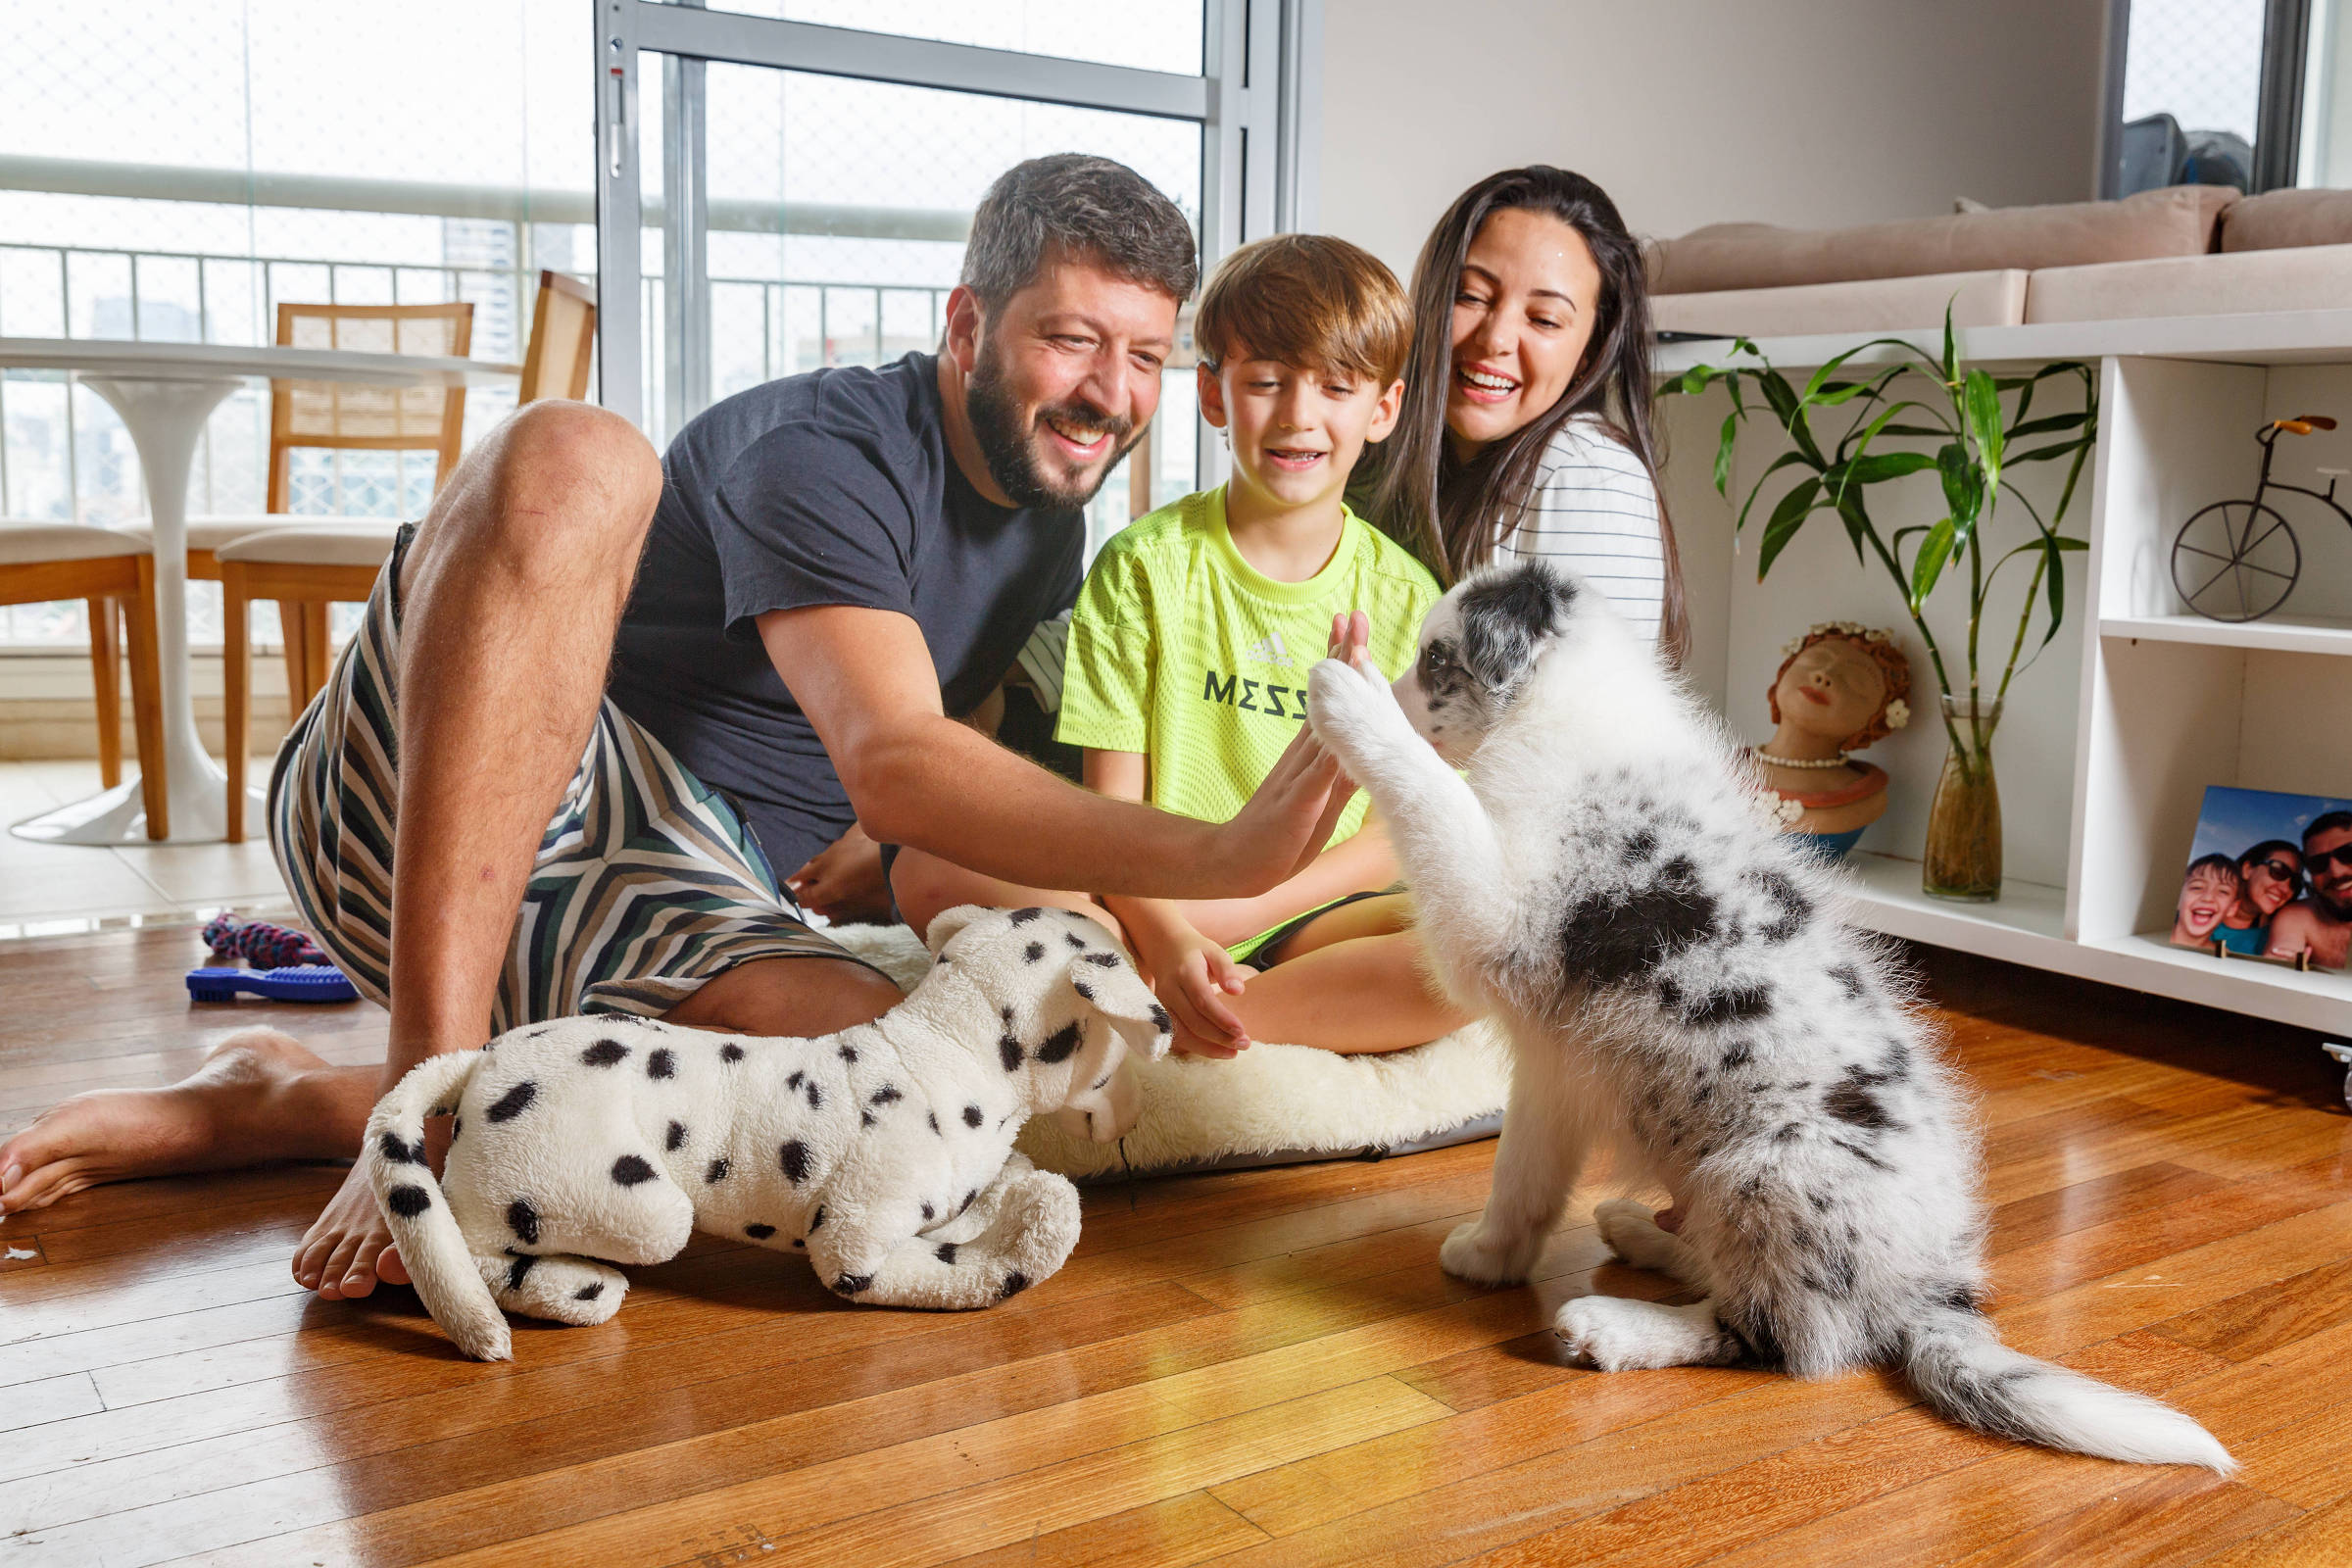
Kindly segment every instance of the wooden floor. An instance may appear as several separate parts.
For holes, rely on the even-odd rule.
[[[2011,1344],[2180,1402],[2245,1462],[2235,1481],[2051,1454],[1954,1431],[1878,1374],[1808,1385],[1750,1371],[1704,1368],[1600,1377],[1562,1365],[1543,1325],[1562,1298],[1592,1289],[1663,1296],[1662,1282],[1603,1261],[1581,1197],[1530,1289],[1475,1290],[1440,1273],[1437,1243],[1485,1197],[1492,1144],[1395,1160],[1159,1181],[1089,1193],[1081,1248],[1059,1276],[998,1310],[948,1317],[860,1308],[830,1298],[794,1259],[706,1240],[673,1264],[644,1271],[617,1320],[597,1330],[518,1329],[512,1365],[460,1361],[404,1290],[353,1304],[309,1299],[287,1277],[289,1248],[340,1174],[318,1166],[110,1187],[0,1226],[0,1563],[364,1562],[1021,1564],[1638,1562],[1643,1564],[2352,1562],[2352,1123],[2311,1037],[2008,968],[1929,955],[1933,987],[1988,1118],[1998,1320]],[[189,930],[0,943],[0,1129],[77,1087],[164,1081],[235,1025],[284,1014],[334,1057],[366,1060],[381,1042],[380,1015],[367,1008],[189,1010],[177,975],[199,956]]]

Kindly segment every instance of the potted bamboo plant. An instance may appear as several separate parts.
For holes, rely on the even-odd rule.
[[[1767,413],[1789,444],[1749,487],[1737,517],[1736,538],[1771,488],[1758,556],[1759,581],[1815,514],[1835,514],[1862,566],[1883,568],[1900,595],[1936,674],[1948,750],[1931,810],[1922,873],[1926,893],[1972,902],[1997,899],[2001,882],[2000,813],[1991,746],[2011,681],[2032,660],[2026,644],[2036,603],[2046,605],[2046,625],[2033,655],[2048,645],[2063,623],[2066,602],[2065,556],[2086,545],[2062,531],[2085,460],[2095,445],[2097,379],[2091,366],[2067,361],[2010,377],[1960,365],[1948,306],[1939,360],[1900,337],[1875,338],[1824,364],[1798,389],[1746,338],[1736,339],[1726,365],[1700,365],[1665,383],[1666,393],[1694,394],[1722,381],[1732,400],[1715,454],[1714,484],[1728,500],[1739,432],[1750,416]],[[1934,522],[1883,532],[1869,511],[1872,488],[1933,474],[1945,514]],[[1952,657],[1928,623],[1925,607],[1940,585],[1963,580],[1968,595],[1965,645]],[[2065,462],[2064,487],[2046,518],[2009,477],[2027,464]],[[2034,395],[2044,382],[2071,376],[2082,384],[2081,410],[2034,416]],[[2013,631],[1992,598],[2013,562],[2027,572]],[[1882,347],[1895,352],[1894,362],[1848,371],[1855,358]],[[2007,653],[1991,667],[1983,654],[1986,637]]]

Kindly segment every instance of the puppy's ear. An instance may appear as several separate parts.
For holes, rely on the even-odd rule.
[[[976,921],[1001,911],[977,905],[962,905],[944,910],[934,918],[926,935],[926,943],[934,958],[950,940]]]
[[[1077,955],[1070,967],[1070,978],[1087,1002],[1112,1023],[1112,1032],[1127,1050],[1153,1060],[1165,1056],[1173,1041],[1172,1019],[1126,956],[1114,951]]]
[[[1068,976],[1083,1004],[1109,1026],[1085,1026],[1059,1120],[1070,1133],[1103,1143],[1116,1141],[1133,1126],[1141,1101],[1129,1074],[1123,1070],[1130,1052],[1155,1060],[1166,1055],[1172,1042],[1172,1020],[1124,956],[1104,948],[1073,955]]]

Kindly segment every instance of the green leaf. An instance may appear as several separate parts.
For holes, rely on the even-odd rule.
[[[1956,385],[1959,379],[1956,351],[1956,341],[1953,323],[1953,303],[1958,295],[1956,291],[1948,301],[1943,322],[1942,349],[1940,364],[1942,379],[1947,386]]]
[[[2086,551],[2088,547],[2086,540],[2064,536],[2053,535],[2049,537],[2054,548],[2063,551]]]
[[[1978,459],[1986,488],[1998,483],[2004,446],[1999,394],[1989,373],[1978,368],[1966,372],[1964,397],[1968,421],[1978,449]]]
[[[1935,587],[1946,563],[1954,551],[1957,535],[1953,519],[1947,517],[1933,525],[1914,562],[1909,607],[1915,615],[1920,613],[1925,600]]]
[[[1854,485],[1866,485],[1904,476],[1937,466],[1936,458],[1928,454],[1913,452],[1892,452],[1857,457],[1847,466],[1847,483]]]
[[[1758,383],[1769,404],[1795,445],[1809,463],[1817,468],[1826,465],[1804,417],[1803,408],[1795,392],[1778,371],[1768,368],[1758,373]]]
[[[2073,428],[2082,424],[2087,416],[2086,412],[2048,416],[2012,425],[2006,430],[2005,441],[2013,445],[2024,438]]]
[[[1735,533],[1742,532],[1748,516],[1764,486],[1773,473],[1785,467],[1804,463],[1804,455],[1795,451],[1782,453],[1770,464],[1751,488],[1749,495],[1736,520]]]
[[[2084,445],[2084,441],[2077,440],[2038,448],[2031,452],[2020,454],[2008,461],[2011,466],[2070,456]]]
[[[1964,548],[1977,522],[1984,497],[1982,472],[1968,459],[1960,442],[1951,442],[1937,451],[1936,462],[1955,536],[1952,549]]]
[[[1843,524],[1859,567],[1867,564],[1864,546],[1865,538],[1871,535],[1874,530],[1859,497],[1849,495],[1840,498],[1836,505],[1836,510]]]
[[[1714,488],[1728,500],[1728,490],[1736,442],[1740,416],[1737,409],[1726,416],[1722,425],[1713,470]]]
[[[2049,544],[2045,582],[2048,622],[2040,647],[2046,647],[2060,629],[2064,612],[2064,579],[2063,557],[2065,541],[2054,535],[2044,535]]]
[[[1762,580],[1779,554],[1793,538],[1805,519],[1816,507],[1815,502],[1823,483],[1816,477],[1803,480],[1784,496],[1767,522],[1759,555],[1758,579]]]

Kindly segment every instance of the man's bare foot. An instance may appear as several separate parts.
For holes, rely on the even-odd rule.
[[[296,1281],[328,1300],[368,1296],[378,1283],[410,1284],[363,1167],[357,1164],[302,1240],[291,1265]]]
[[[240,1033],[217,1048],[194,1074],[174,1086],[149,1090],[98,1090],[75,1096],[51,1108],[0,1147],[0,1216],[25,1212],[96,1185],[134,1178],[229,1168],[272,1159],[348,1156],[359,1141],[356,1129],[337,1146],[322,1142],[306,1106],[305,1079],[336,1069],[278,1030],[255,1029]]]

